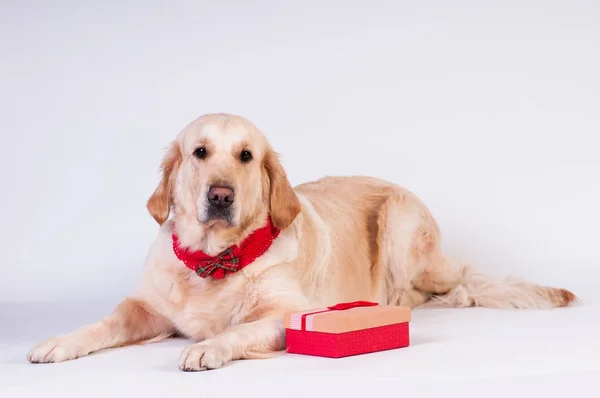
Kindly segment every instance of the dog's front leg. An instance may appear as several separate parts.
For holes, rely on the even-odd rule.
[[[52,338],[41,343],[31,350],[28,356],[29,361],[35,363],[45,363],[60,362],[77,358],[103,349],[121,346],[157,337],[161,335],[169,335],[174,331],[170,322],[152,310],[146,302],[140,299],[128,298],[121,302],[111,314],[98,322],[84,326],[70,333]]]
[[[236,325],[209,339],[186,348],[182,354],[179,364],[179,369],[185,371],[197,371],[218,368],[233,360],[259,358],[267,358],[285,349],[285,332],[282,321],[284,312],[276,311],[264,316],[257,320]]]

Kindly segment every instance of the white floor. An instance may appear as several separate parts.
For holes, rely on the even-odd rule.
[[[545,398],[557,396],[598,397],[600,384],[600,294],[593,292],[582,296],[584,302],[579,307],[546,311],[507,311],[480,309],[440,310],[414,310],[411,326],[411,347],[339,360],[290,355],[268,360],[235,362],[220,370],[197,373],[184,373],[177,369],[179,354],[189,342],[181,339],[145,346],[137,346],[105,351],[88,357],[60,364],[34,365],[27,363],[25,356],[30,347],[39,340],[94,320],[111,309],[115,302],[89,303],[0,304],[0,397],[44,396],[79,397],[172,397],[179,396],[212,397],[285,396],[366,396],[370,395],[402,397],[436,396],[513,397],[540,395]]]

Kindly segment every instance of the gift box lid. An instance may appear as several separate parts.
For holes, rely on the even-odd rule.
[[[411,309],[408,307],[380,305],[371,302],[359,301],[360,302],[342,303],[329,307],[298,312],[287,314],[284,318],[284,328],[289,329],[330,333],[342,333],[400,323],[410,322],[411,318]]]

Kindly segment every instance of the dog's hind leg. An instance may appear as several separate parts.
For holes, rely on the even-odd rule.
[[[565,289],[542,286],[517,279],[501,278],[493,278],[465,264],[454,262],[442,253],[439,228],[425,205],[409,192],[399,190],[390,196],[381,208],[378,221],[379,230],[378,241],[380,246],[378,264],[379,268],[379,295],[380,301],[396,305],[435,307],[466,307],[477,306],[493,308],[520,308],[537,309],[567,306],[577,301],[576,295]]]
[[[420,289],[411,282],[422,275],[436,253],[439,232],[437,226],[423,204],[410,192],[398,190],[393,192],[382,205],[379,211],[377,224],[378,228],[377,242],[379,246],[377,262],[374,267],[373,279],[376,284],[373,290],[379,302],[391,305],[398,305],[414,307],[422,304],[428,300],[434,292],[430,290]],[[436,289],[451,289],[457,283],[449,280]]]

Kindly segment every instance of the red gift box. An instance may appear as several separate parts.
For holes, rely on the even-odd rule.
[[[286,330],[286,348],[288,353],[337,358],[405,347],[409,346],[409,324],[411,316],[410,307],[386,306],[363,301],[349,303],[341,303],[334,306],[289,314],[284,317],[284,326]]]

